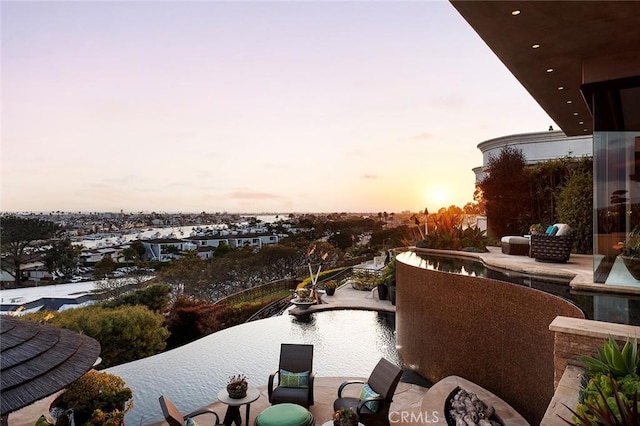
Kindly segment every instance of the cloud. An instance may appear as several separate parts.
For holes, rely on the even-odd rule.
[[[379,177],[379,175],[371,174],[364,174],[360,176],[364,179],[378,179]]]
[[[270,193],[252,192],[236,191],[229,194],[228,193],[228,197],[234,199],[249,199],[254,200],[258,199],[262,200],[267,199],[282,199],[283,197],[279,195]]]

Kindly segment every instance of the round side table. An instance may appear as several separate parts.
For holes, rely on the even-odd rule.
[[[260,397],[260,391],[254,387],[249,387],[247,390],[247,395],[243,398],[237,399],[229,397],[226,388],[219,391],[217,396],[218,400],[228,406],[224,417],[223,424],[229,426],[235,423],[235,425],[240,426],[242,423],[240,411],[240,406],[246,405],[246,410],[245,421],[248,426],[250,410],[250,404],[255,401]]]

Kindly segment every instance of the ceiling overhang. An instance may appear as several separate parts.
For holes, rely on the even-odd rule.
[[[581,90],[582,84],[636,76],[640,76],[640,26],[637,18],[640,14],[640,2],[634,1],[486,1],[450,0],[451,3],[552,119],[557,123],[568,137],[593,133],[593,120],[591,112]]]

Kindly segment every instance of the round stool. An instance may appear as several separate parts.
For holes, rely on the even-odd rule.
[[[265,409],[256,417],[255,424],[257,426],[312,426],[316,424],[313,416],[307,409],[299,405],[290,403],[282,403],[280,404],[273,405]]]

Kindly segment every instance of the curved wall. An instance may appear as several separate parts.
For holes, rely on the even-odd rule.
[[[396,315],[397,345],[398,353],[405,364],[434,383],[450,375],[460,376],[483,387],[506,401],[532,424],[539,424],[554,393],[554,361],[553,356],[554,336],[548,326],[558,316],[584,318],[582,311],[571,303],[555,296],[528,288],[495,280],[434,271],[411,265],[411,256],[416,257],[415,253],[407,252],[397,256],[396,277],[397,286]]]

